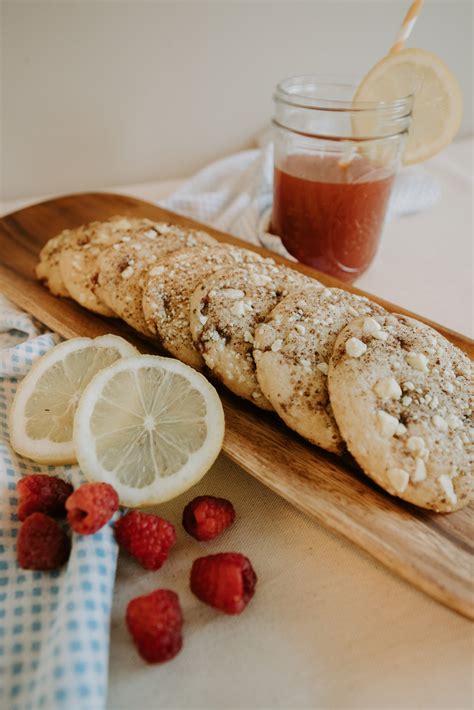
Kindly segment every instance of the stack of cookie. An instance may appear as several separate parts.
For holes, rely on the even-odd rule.
[[[200,370],[206,367],[234,393],[267,410],[275,410],[288,426],[312,443],[338,455],[348,449],[365,472],[388,492],[422,507],[444,512],[463,508],[472,496],[471,364],[467,356],[429,326],[404,316],[391,314],[367,299],[336,288],[325,288],[315,280],[253,252],[220,243],[205,232],[143,219],[119,217],[64,232],[50,240],[41,252],[37,273],[55,295],[70,296],[94,313],[120,317],[138,331],[159,341],[173,356]]]

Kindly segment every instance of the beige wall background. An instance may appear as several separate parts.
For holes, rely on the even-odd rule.
[[[390,47],[410,0],[181,0],[33,0],[4,0],[1,4],[1,162],[3,199],[95,188],[155,179],[187,176],[214,159],[252,145],[255,134],[266,124],[272,112],[271,90],[280,78],[297,73],[337,73],[361,75]],[[473,0],[428,0],[409,44],[436,51],[458,76],[465,94],[465,114],[460,136],[472,133]]]

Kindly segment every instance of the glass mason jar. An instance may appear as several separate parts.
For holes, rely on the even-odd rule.
[[[388,102],[360,102],[353,99],[357,84],[339,83],[330,77],[300,76],[287,79],[278,84],[275,92],[274,137],[274,184],[272,217],[270,231],[280,236],[286,249],[298,260],[350,283],[369,267],[377,250],[392,186],[399,165],[411,119],[412,95]]]

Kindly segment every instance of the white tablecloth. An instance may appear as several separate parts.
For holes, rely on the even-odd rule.
[[[474,700],[471,661],[473,635],[470,623],[409,586],[354,546],[320,527],[221,456],[199,486],[184,496],[158,509],[178,526],[178,543],[169,560],[159,572],[146,572],[124,555],[120,556],[112,616],[109,703],[111,710],[138,708],[188,709],[339,708],[468,709]],[[443,195],[433,210],[388,224],[376,265],[359,281],[360,286],[464,333],[472,330],[472,141],[464,141],[452,146],[427,166],[440,180]],[[135,654],[124,625],[125,607],[131,597],[162,586],[174,588],[180,595],[186,620],[184,649],[175,660],[160,667],[146,667]],[[256,595],[241,617],[225,617],[197,602],[188,589],[189,566],[196,556],[223,550],[241,551],[250,557],[259,578]],[[180,529],[181,511],[186,501],[202,492],[224,496],[233,501],[239,516],[234,527],[214,543],[198,544]],[[179,185],[179,181],[120,187],[115,190],[150,200],[163,198]],[[34,200],[2,205],[3,213]]]

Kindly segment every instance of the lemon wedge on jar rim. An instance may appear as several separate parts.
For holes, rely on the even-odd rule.
[[[413,94],[413,104],[412,119],[403,156],[403,163],[407,165],[423,161],[435,155],[452,142],[461,124],[463,109],[462,93],[458,82],[450,70],[436,54],[422,49],[410,48],[391,53],[385,57],[372,68],[361,82],[354,96],[354,102],[392,101]],[[364,128],[363,121],[356,118],[354,127],[356,135],[364,135]]]
[[[140,355],[116,363],[96,375],[84,391],[76,412],[74,424],[74,443],[79,464],[87,480],[108,482],[117,490],[122,505],[137,507],[156,504],[172,499],[199,481],[209,469],[221,450],[224,433],[224,416],[221,402],[215,389],[202,375],[190,367],[174,359],[150,355]]]
[[[19,385],[9,412],[9,426],[11,447],[18,453],[39,463],[46,464],[68,464],[77,462],[72,439],[74,414],[79,400],[85,388],[97,372],[122,358],[134,356],[138,351],[123,338],[112,335],[105,335],[94,339],[86,338],[75,338],[61,343],[50,350],[37,361]]]

